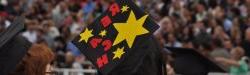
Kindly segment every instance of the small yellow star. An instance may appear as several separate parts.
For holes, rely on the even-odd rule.
[[[135,40],[137,36],[142,35],[148,33],[149,33],[149,31],[143,27],[145,21],[148,16],[149,15],[146,15],[137,20],[135,15],[133,11],[131,11],[126,23],[115,23],[113,24],[115,28],[118,32],[118,34],[115,40],[114,41],[113,46],[116,45],[125,40],[127,43],[130,49],[133,45],[134,41]]]
[[[123,48],[119,48],[114,52],[113,53],[114,55],[113,60],[117,58],[120,59],[125,52],[124,51],[124,46]]]
[[[102,32],[101,30],[101,33],[98,34],[103,37],[106,36],[107,31],[105,30],[103,30]]]
[[[83,40],[87,43],[89,39],[89,38],[93,36],[92,31],[94,30],[89,30],[87,27],[84,32],[80,34],[80,38],[79,42],[82,42]]]
[[[122,10],[122,13],[128,11],[129,7],[126,5],[124,6],[123,6],[121,10]]]

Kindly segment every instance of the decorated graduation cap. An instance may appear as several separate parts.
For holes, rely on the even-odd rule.
[[[19,17],[14,20],[14,21],[7,29],[1,32],[0,33],[0,75],[6,75],[11,72],[15,69],[17,64],[20,62],[27,52],[27,51],[31,45],[31,43],[29,42],[23,37],[17,34],[24,29],[24,19],[23,17]]]
[[[220,66],[222,65],[217,64],[211,59],[207,57],[206,57],[193,49],[183,48],[177,48],[167,47],[168,50],[170,50],[175,58],[175,60],[173,62],[173,67],[175,71],[177,74],[190,75],[206,75],[210,72],[226,72],[226,70],[222,67]]]
[[[95,20],[95,22],[90,25],[88,25],[86,29],[77,37],[73,40],[73,42],[79,49],[96,67],[103,75],[112,75],[114,69],[119,69],[124,70],[124,67],[117,68],[117,66],[121,66],[121,64],[128,66],[133,66],[135,67],[130,67],[126,69],[135,69],[136,65],[143,60],[145,56],[150,53],[150,49],[148,48],[155,49],[151,43],[156,41],[152,40],[152,34],[155,30],[159,28],[159,26],[151,19],[149,15],[144,12],[131,1],[133,0],[117,0],[111,4],[106,12],[105,12],[99,17]]]

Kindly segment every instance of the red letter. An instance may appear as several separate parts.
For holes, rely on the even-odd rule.
[[[101,43],[102,39],[94,38],[90,41],[91,46],[94,48],[96,48],[98,45],[99,44]]]
[[[97,62],[98,67],[101,68],[108,63],[108,58],[106,54],[102,56],[103,57],[98,58],[96,64]]]
[[[101,22],[104,27],[105,28],[111,24],[112,22],[109,16],[106,16],[102,18],[101,21]]]
[[[112,12],[112,16],[114,16],[121,11],[120,10],[120,9],[117,3],[115,3],[111,5],[109,9],[110,12]]]
[[[108,51],[112,46],[112,42],[109,40],[105,40],[102,44],[103,48],[104,46],[104,51]]]

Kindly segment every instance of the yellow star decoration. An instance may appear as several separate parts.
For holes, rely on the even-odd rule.
[[[98,34],[103,37],[106,36],[107,31],[105,30],[103,30],[102,32],[101,30],[101,33]]]
[[[113,53],[114,55],[113,60],[117,58],[119,58],[120,59],[125,52],[124,51],[124,46],[123,48],[119,48],[114,52]]]
[[[93,37],[92,31],[94,30],[89,30],[87,27],[84,32],[80,34],[80,38],[79,42],[83,41],[83,40],[87,43],[89,38],[92,37]]]
[[[126,5],[124,6],[123,6],[121,10],[122,10],[122,13],[128,11],[129,7]]]
[[[118,32],[118,34],[115,40],[114,41],[113,46],[118,44],[124,40],[126,40],[127,44],[128,44],[129,48],[131,48],[134,42],[135,38],[139,35],[145,34],[150,32],[149,31],[143,27],[143,25],[145,21],[148,16],[149,15],[146,15],[137,20],[135,15],[133,11],[131,11],[129,17],[127,21],[127,23],[114,23],[114,26]]]

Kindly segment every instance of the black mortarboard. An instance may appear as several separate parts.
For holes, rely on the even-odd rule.
[[[193,49],[181,48],[173,48],[167,47],[167,49],[168,49],[172,52],[175,59],[172,63],[172,65],[174,69],[177,74],[186,75],[206,75],[210,72],[226,72],[226,70],[222,67],[221,66],[221,65],[216,64],[213,60],[207,57],[206,57]]]
[[[148,39],[152,39],[152,34],[155,30],[159,28],[159,26],[145,13],[132,2],[132,0],[116,0],[115,2],[111,3],[111,4],[107,11],[99,17],[80,34],[80,36],[76,37],[73,41],[73,42],[81,51],[96,67],[103,75],[112,75],[116,72],[118,73],[117,69],[124,70],[119,72],[119,73],[130,72],[130,74],[134,74],[130,71],[138,71],[138,70],[140,66],[136,66],[136,64],[142,64],[144,60],[149,60],[146,58],[150,53],[151,51],[156,50],[154,51],[159,51],[159,50],[156,45],[151,45],[154,40],[150,40]],[[126,70],[122,67],[127,66]],[[136,70],[131,70],[133,69],[138,69]],[[151,46],[155,46],[156,47],[151,47]],[[149,63],[150,65],[150,62],[146,62]]]
[[[14,21],[7,29],[0,33],[0,75],[6,75],[14,70],[17,64],[20,62],[27,52],[27,51],[31,45],[31,43],[29,42],[23,37],[17,34],[24,29],[24,18],[20,17],[19,17],[14,20]]]
[[[166,61],[165,61],[163,56],[164,56],[161,50],[162,50],[159,46],[159,44],[155,38],[150,38],[148,39],[140,42],[139,48],[136,48],[136,50],[131,51],[129,56],[126,57],[125,61],[124,61],[114,68],[108,75],[166,75],[165,70],[166,72],[165,66],[166,68]]]

